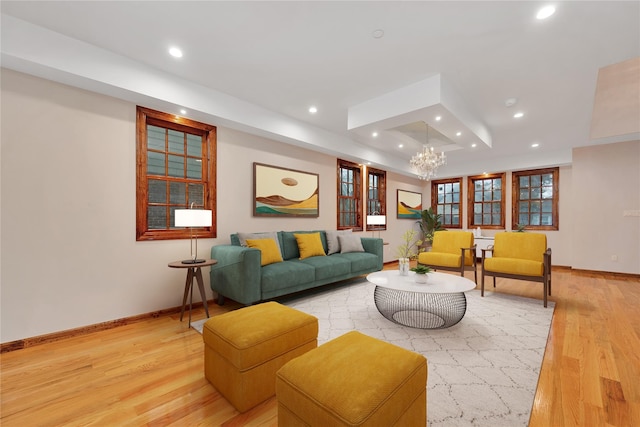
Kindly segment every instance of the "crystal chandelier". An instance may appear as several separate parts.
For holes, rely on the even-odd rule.
[[[428,147],[428,124],[427,127],[427,144],[423,145],[423,150],[412,157],[410,161],[410,165],[413,170],[421,180],[427,180],[427,181],[436,176],[437,168],[442,165],[446,164],[446,156],[444,152],[436,153],[433,147]]]

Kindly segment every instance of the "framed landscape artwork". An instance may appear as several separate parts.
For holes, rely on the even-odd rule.
[[[414,192],[402,190],[397,190],[397,219],[421,219],[422,203],[422,194]]]
[[[254,163],[254,203],[253,216],[280,217],[306,217],[315,218],[319,217],[319,175],[311,173],[257,163]]]

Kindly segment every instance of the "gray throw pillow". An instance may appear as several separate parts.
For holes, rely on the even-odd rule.
[[[360,236],[355,234],[349,235],[348,233],[344,235],[338,235],[338,239],[340,243],[341,248],[340,253],[357,252],[365,252],[364,248],[363,248]]]
[[[246,239],[265,239],[270,238],[275,240],[278,249],[282,258],[282,251],[278,237],[276,232],[249,233],[244,233],[238,232],[237,234],[241,246],[247,247]]]
[[[352,229],[348,229],[346,230],[330,230],[326,231],[327,244],[328,248],[327,255],[340,252],[340,243],[337,236],[347,234],[352,232]]]

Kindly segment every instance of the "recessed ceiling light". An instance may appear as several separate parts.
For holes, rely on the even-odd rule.
[[[370,165],[371,165],[371,162],[368,162],[365,164]]]
[[[505,100],[505,105],[506,107],[510,107],[516,104],[517,103],[517,99],[515,98],[508,98],[510,99]]]
[[[372,32],[372,36],[377,39],[382,38],[384,35],[384,30],[380,29],[377,29]]]
[[[473,148],[474,148],[478,145],[475,143],[474,143],[470,146]]]
[[[314,114],[315,112],[316,114],[318,110],[316,106],[310,106],[308,110],[310,114],[311,113]]]
[[[541,20],[545,19],[549,17],[555,13],[555,6],[550,5],[544,7],[539,10],[536,16],[537,19]]]
[[[180,58],[184,55],[183,54],[182,50],[176,47],[170,47],[169,50],[169,54],[174,57],[176,58]]]
[[[403,144],[399,144],[398,146],[399,148],[403,148]]]
[[[462,133],[461,132],[457,132],[456,135],[457,136],[461,136]]]
[[[539,147],[539,143],[535,143],[531,144],[532,149],[533,148],[535,148]]]
[[[514,114],[513,117],[516,118],[520,118],[524,116],[524,113],[520,112],[518,112]]]
[[[372,134],[373,137],[377,137],[378,136],[378,132],[375,132],[375,130]]]
[[[186,115],[187,111],[185,109],[181,109],[180,112],[182,115]]]
[[[436,116],[435,119],[436,121],[440,121],[442,117],[440,116]]]

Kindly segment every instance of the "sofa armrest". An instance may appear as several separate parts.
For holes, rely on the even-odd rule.
[[[211,247],[211,258],[217,260],[217,264],[213,265],[210,272],[210,283],[211,289],[222,295],[242,304],[249,305],[261,300],[261,253],[258,249],[232,245],[219,245]]]
[[[495,246],[491,245],[486,248],[481,248],[482,256],[481,258],[483,267],[484,269],[484,261],[486,256],[486,252],[490,252],[492,254]]]
[[[383,249],[383,241],[381,238],[365,237],[361,237],[361,241],[365,252],[374,254],[374,255],[378,256],[379,261],[378,262],[378,269],[382,271],[384,261],[383,260],[384,256]]]
[[[466,257],[466,251],[469,251],[472,259],[471,261],[473,266],[475,267],[477,262],[476,257],[476,252],[477,244],[473,244],[473,246],[466,248],[460,248],[461,250],[461,262],[464,266],[465,265]]]
[[[545,273],[546,274],[550,275],[551,273],[551,266],[552,268],[551,259],[551,255],[552,253],[551,248],[547,248],[547,249],[543,255],[543,257]]]

